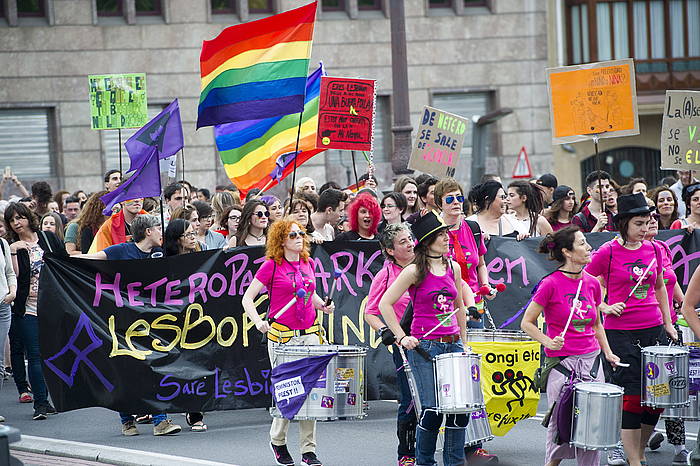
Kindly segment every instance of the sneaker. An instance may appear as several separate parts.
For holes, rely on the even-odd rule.
[[[416,462],[416,461],[415,457],[407,456],[402,456],[398,461],[398,466],[415,466]]]
[[[675,466],[684,466],[688,463],[689,453],[686,449],[682,449],[679,453],[675,455],[672,461],[672,465]]]
[[[44,405],[46,409],[46,413],[50,415],[54,415],[58,414],[57,410],[55,408],[51,403],[47,401],[45,405]]]
[[[484,465],[488,464],[492,465],[494,464],[498,464],[499,460],[497,455],[488,453],[489,452],[483,449],[484,448],[480,448],[467,455],[467,463],[471,465]]]
[[[29,392],[23,392],[19,397],[19,403],[30,403],[34,402],[32,394]]]
[[[40,405],[35,407],[34,411],[33,420],[46,420],[47,418],[47,414],[46,407],[42,405]]]
[[[276,464],[280,466],[294,466],[294,461],[289,453],[286,445],[278,446],[270,443],[270,447],[275,457]]]
[[[647,445],[649,449],[653,451],[659,449],[661,445],[664,440],[664,436],[662,433],[658,432],[654,432],[651,437],[650,437]]]
[[[627,464],[625,454],[621,444],[618,444],[618,446],[608,451],[607,458],[607,464],[610,466],[623,466]]]
[[[5,418],[4,417],[0,415],[0,422],[5,422]]]
[[[308,452],[302,454],[302,463],[307,465],[322,466],[322,464],[320,460],[319,460],[314,452]]]
[[[125,436],[134,436],[139,435],[135,422],[132,420],[130,421],[126,421],[128,422],[122,424],[122,434]]]
[[[171,419],[167,419],[161,422],[153,427],[153,434],[156,436],[170,435],[179,433],[181,430],[181,426],[173,423]]]

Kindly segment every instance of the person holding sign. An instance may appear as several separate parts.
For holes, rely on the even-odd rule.
[[[268,354],[273,368],[277,365],[275,348],[282,344],[299,345],[322,344],[321,327],[317,320],[316,309],[331,314],[334,309],[333,303],[328,304],[315,292],[316,288],[313,264],[309,258],[310,254],[309,239],[304,229],[295,221],[284,219],[275,222],[270,228],[266,244],[266,260],[260,267],[242,299],[243,309],[259,331],[267,335]],[[287,448],[287,433],[290,421],[284,418],[274,417],[270,431],[270,445],[278,465],[293,465],[294,461]],[[302,462],[307,465],[322,465],[315,454],[316,444],[315,434],[316,420],[299,420]],[[254,300],[263,289],[267,289],[270,302],[268,320],[263,320],[256,310]],[[292,299],[296,301],[292,306],[287,306]],[[287,307],[284,313],[279,312]]]
[[[630,466],[640,466],[645,457],[644,449],[662,411],[641,405],[642,367],[641,347],[656,345],[662,337],[663,330],[674,340],[678,338],[670,316],[668,299],[663,277],[662,252],[658,246],[645,240],[652,211],[644,195],[639,193],[620,196],[618,200],[618,212],[614,218],[615,226],[620,230],[620,235],[600,247],[586,268],[587,272],[601,280],[608,290],[608,303],[614,303],[602,309],[606,314],[604,325],[611,349],[630,367],[619,368],[612,374],[613,383],[624,388],[622,424],[622,441]]]
[[[465,351],[462,341],[466,341],[466,314],[463,306],[460,268],[457,263],[445,258],[449,250],[448,224],[433,212],[429,212],[415,222],[411,229],[417,240],[414,263],[404,269],[382,297],[379,307],[383,318],[395,336],[397,344],[408,350],[420,348],[432,358],[440,354]],[[436,443],[443,416],[437,409],[433,362],[416,351],[409,351],[407,357],[415,378],[422,409],[416,436],[416,465],[435,465]],[[445,440],[443,451],[444,466],[462,466],[464,462],[465,429],[469,421],[468,414],[448,414],[446,419]],[[414,308],[410,336],[404,332],[397,319],[394,307],[408,289]]]
[[[552,234],[546,234],[540,245],[539,252],[547,255],[549,259],[561,263],[560,267],[540,281],[527,308],[521,323],[521,329],[544,346],[546,358],[545,367],[556,364],[549,373],[547,381],[547,398],[552,411],[548,426],[546,442],[545,465],[556,466],[564,459],[576,458],[578,465],[596,466],[600,463],[598,451],[575,448],[567,444],[557,445],[556,404],[568,379],[567,374],[573,371],[584,381],[604,381],[600,360],[601,350],[607,361],[614,366],[621,360],[610,349],[603,327],[600,312],[608,305],[602,302],[601,287],[596,278],[583,270],[590,261],[592,248],[577,226],[568,226]],[[537,320],[542,313],[546,324],[546,334],[538,329]]]
[[[588,194],[590,197],[590,203],[582,208],[580,212],[573,216],[572,223],[578,226],[584,233],[606,231],[615,231],[615,227],[612,220],[613,214],[605,207],[608,196],[613,189],[610,175],[604,171],[594,171],[586,177],[586,186]]]

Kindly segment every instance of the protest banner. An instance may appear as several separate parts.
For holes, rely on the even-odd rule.
[[[372,147],[375,104],[376,97],[374,80],[322,76],[321,81],[316,147],[320,149],[335,149],[365,151],[371,151]]]
[[[627,136],[639,134],[634,64],[632,59],[626,59],[554,68],[548,68],[546,72],[550,109],[550,117],[552,129],[552,139],[554,144],[569,143],[590,139],[593,134],[603,138]]]
[[[679,170],[700,170],[700,91],[666,91],[661,137],[661,168]]]
[[[91,128],[95,130],[132,128],[141,128],[148,120],[146,85],[146,75],[142,73],[135,73],[131,74],[97,75],[88,75],[91,113]]]
[[[441,177],[454,175],[462,148],[467,127],[470,123],[468,119],[425,105],[409,161],[408,168]]]
[[[215,250],[158,259],[131,261],[96,261],[47,255],[40,279],[39,304],[40,342],[46,380],[54,403],[59,411],[98,406],[120,411],[144,413],[167,412],[189,412],[270,406],[272,387],[266,346],[260,342],[260,334],[242,310],[241,298],[263,260],[263,247],[243,247],[225,251]],[[369,287],[385,261],[376,242],[352,242],[329,242],[315,246],[312,253],[318,294],[328,295],[334,269],[342,271],[334,296],[336,310],[332,316],[319,313],[319,322],[324,326],[328,342],[369,347],[366,360],[367,399],[397,399],[396,374],[392,358],[379,337],[362,319]],[[513,329],[519,328],[521,310],[538,280],[558,266],[536,251],[540,238],[531,238],[519,242],[512,238],[491,237],[485,259],[491,284],[505,283],[508,290],[487,303],[497,325]],[[677,230],[660,232],[659,238],[670,246],[679,283],[684,289],[700,260],[700,231],[691,235]],[[586,237],[594,248],[615,237],[613,233],[590,233]],[[257,299],[258,312],[266,311],[266,295]],[[513,369],[529,376],[520,361]]]

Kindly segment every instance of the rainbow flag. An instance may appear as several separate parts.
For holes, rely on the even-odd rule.
[[[260,119],[300,112],[304,106],[304,93],[311,49],[317,2],[302,7],[256,21],[226,28],[213,40],[203,42],[200,58],[201,80],[201,92],[198,110],[197,128],[253,119]]]
[[[241,192],[243,198],[249,189],[256,188],[266,190],[277,184],[293,171],[297,133],[300,116],[296,113],[289,115],[258,120],[242,121],[214,126],[214,132],[216,145],[228,176]],[[324,150],[315,148],[318,123],[318,113],[321,76],[325,74],[322,65],[308,77],[306,84],[306,94],[300,134],[299,149],[297,156],[297,166],[301,165],[315,155]]]

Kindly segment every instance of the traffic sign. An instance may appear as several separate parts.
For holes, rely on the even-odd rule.
[[[514,168],[512,178],[532,178],[532,172],[527,152],[524,145],[520,150]]]

